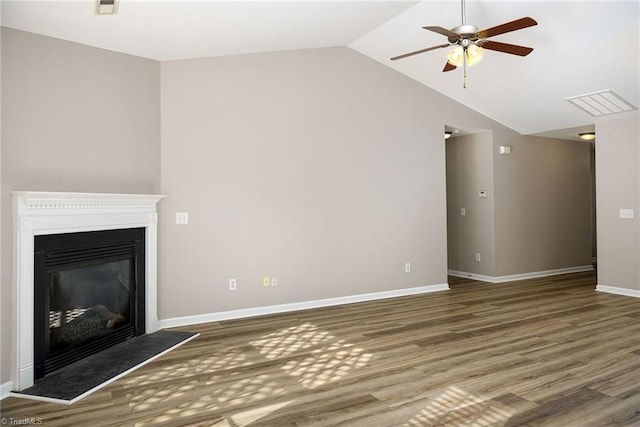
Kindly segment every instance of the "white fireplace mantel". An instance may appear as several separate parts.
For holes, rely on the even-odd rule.
[[[12,326],[12,384],[14,390],[23,390],[34,384],[34,236],[65,233],[142,227],[146,229],[145,246],[145,304],[146,308],[145,319],[146,333],[158,331],[157,297],[157,204],[165,195],[155,195],[92,193],[44,192],[13,191],[13,303]]]

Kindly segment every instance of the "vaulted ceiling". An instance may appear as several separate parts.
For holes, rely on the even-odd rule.
[[[606,119],[591,116],[565,100],[565,98],[609,89],[637,108],[640,104],[640,4],[637,0],[621,1],[504,1],[470,0],[466,2],[466,23],[485,28],[527,16],[534,18],[539,25],[497,36],[491,40],[533,47],[534,51],[525,58],[488,50],[479,65],[468,68],[467,89],[463,88],[462,69],[442,73],[448,49],[440,49],[392,62],[389,57],[447,42],[445,37],[421,28],[428,25],[452,28],[461,24],[461,4],[458,0],[438,1],[269,1],[162,1],[120,0],[117,15],[96,15],[94,0],[45,1],[3,0],[2,5],[2,26],[162,61],[179,59],[337,46],[347,46],[406,75],[523,134],[537,134],[572,139],[582,130],[592,130],[596,121]],[[639,114],[635,111],[621,114]]]

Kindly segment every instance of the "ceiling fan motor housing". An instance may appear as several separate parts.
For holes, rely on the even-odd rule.
[[[448,41],[453,44],[460,44],[463,46],[469,46],[469,41],[474,42],[479,40],[478,34],[479,28],[473,25],[463,25],[456,27],[452,28],[451,31],[459,35],[457,38],[452,37],[448,37]]]

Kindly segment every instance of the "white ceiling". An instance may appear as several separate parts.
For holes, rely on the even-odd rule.
[[[468,0],[466,6],[467,23],[486,28],[526,16],[539,21],[537,26],[497,36],[493,40],[533,47],[534,51],[525,58],[487,50],[481,63],[469,69],[466,89],[462,88],[463,78],[461,69],[443,74],[447,48],[392,62],[389,57],[446,42],[445,37],[421,28],[427,24],[451,28],[461,24],[460,2],[456,0],[412,2],[399,0],[311,1],[164,1],[120,0],[117,16],[98,16],[94,14],[95,2],[91,0],[2,0],[2,25],[9,27],[157,60],[167,60],[337,46],[348,46],[466,105],[523,134],[538,134],[575,140],[577,131],[594,129],[595,119],[563,99],[609,88],[636,107],[640,106],[640,4],[639,0],[613,1]]]
[[[261,52],[338,46],[347,45],[417,3],[404,1],[243,1],[237,0],[215,1],[162,1],[120,0],[117,15],[94,15],[96,0],[3,0],[1,25],[157,60],[166,60],[243,54]]]
[[[461,24],[460,2],[422,2],[351,43],[351,47],[405,74],[523,134],[534,134],[571,128],[586,128],[594,123],[594,118],[566,101],[568,97],[609,89],[638,107],[640,99],[640,10],[638,1],[615,2],[611,1],[478,1],[467,1],[466,9],[467,23],[486,28],[527,16],[534,18],[539,25],[491,38],[497,41],[533,47],[534,51],[525,58],[487,50],[482,62],[468,70],[467,90],[463,88],[462,70],[443,73],[447,49],[436,50],[393,62],[388,57],[447,42],[444,37],[421,28],[426,25],[438,25],[448,29]],[[561,132],[549,134],[568,137],[577,134]]]

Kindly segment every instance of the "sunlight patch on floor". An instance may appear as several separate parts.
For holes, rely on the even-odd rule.
[[[334,382],[344,377],[356,369],[364,367],[369,363],[373,355],[342,340],[333,343],[329,346],[312,351],[312,355],[301,360],[296,360],[288,361],[282,368],[290,375],[298,380],[303,387],[307,389],[313,389],[329,383]]]
[[[259,407],[243,411],[239,411],[230,416],[231,423],[228,425],[235,426],[246,426],[256,422],[260,419],[289,405],[294,400],[289,400]]]
[[[172,422],[181,423],[191,417],[210,415],[212,420],[220,416],[236,405],[244,405],[254,402],[274,398],[283,393],[284,389],[279,387],[278,383],[269,379],[269,375],[258,375],[236,381],[223,380],[218,383],[214,381],[207,385],[201,382],[193,381],[188,384],[195,383],[196,394],[203,394],[199,398],[181,402],[179,388],[174,395],[170,386],[160,391],[150,389],[148,393],[141,394],[139,399],[131,398],[134,403],[131,407],[133,411],[139,411],[149,409],[152,405],[164,402],[168,400],[175,400],[175,406],[154,417],[146,419],[136,424],[136,426],[153,426],[161,423]],[[259,412],[251,415],[258,418],[265,416],[268,412],[255,410]],[[138,405],[134,405],[137,400],[141,401]]]
[[[305,349],[328,341],[335,338],[335,336],[326,331],[321,330],[318,326],[308,322],[297,326],[288,328],[266,335],[260,339],[250,343],[255,347],[266,357],[271,360],[288,356]]]
[[[174,363],[139,374],[127,380],[124,385],[131,412],[149,412],[157,405],[169,408],[136,424],[141,427],[165,423],[181,423],[188,418],[207,416],[218,425],[246,425],[256,422],[289,405],[291,401],[273,403],[276,398],[291,390],[293,382],[302,390],[310,390],[340,380],[356,370],[367,366],[373,358],[372,354],[342,339],[312,323],[309,322],[286,328],[267,334],[244,347],[225,349],[185,361]],[[281,364],[281,369],[287,375],[261,374],[257,368],[255,373],[251,374],[246,370],[262,363],[260,359]],[[187,391],[191,400],[185,401]]]
[[[504,425],[516,411],[499,403],[467,392],[457,387],[450,387],[434,399],[416,415],[401,425],[405,427],[418,427],[436,425],[445,425],[453,427],[494,427]]]
[[[242,379],[231,384],[215,392],[215,396],[220,403],[224,405],[235,404],[244,404],[250,402],[271,398],[279,395],[283,393],[284,389],[278,385],[276,381],[270,380],[269,375],[264,374]],[[216,381],[206,384],[215,386]]]
[[[186,393],[198,388],[200,384],[197,380],[192,380],[186,384],[182,383],[178,384],[168,384],[164,382],[159,382],[157,386],[145,388],[134,394],[128,395],[129,405],[130,409],[135,412],[144,411],[152,408],[156,405],[177,399]]]
[[[240,349],[235,348],[226,350],[228,349],[218,351],[214,354],[204,355],[193,359],[188,362],[193,372],[198,374],[219,371],[225,369],[233,369],[251,364],[247,360],[245,352]]]
[[[307,356],[300,360],[288,360],[281,368],[298,381],[306,389],[313,389],[344,377],[354,370],[366,366],[371,359],[373,355],[343,340],[339,340],[336,336],[312,323],[308,322],[297,326],[283,329],[267,335],[250,343],[255,347],[267,358],[271,360],[288,357],[304,350]]]
[[[125,387],[128,388],[157,384],[159,382],[165,382],[169,379],[176,378],[184,378],[191,375],[218,371],[222,369],[233,369],[247,364],[246,354],[238,349],[233,349],[229,350],[225,350],[212,354],[199,356],[184,362],[169,364],[160,369],[156,365],[143,368],[131,374],[122,380]]]

